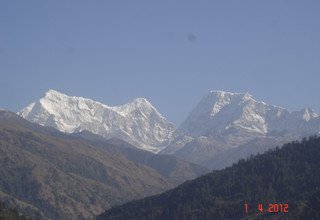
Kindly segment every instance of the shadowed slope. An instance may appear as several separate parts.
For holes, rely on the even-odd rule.
[[[47,216],[56,219],[66,218],[71,219],[89,218],[114,205],[160,192],[172,187],[177,183],[194,177],[204,171],[203,169],[185,162],[180,162],[172,157],[171,161],[176,161],[175,163],[184,165],[178,168],[172,166],[171,170],[181,171],[179,178],[168,170],[160,172],[160,167],[150,165],[154,154],[139,150],[122,141],[107,141],[101,138],[82,138],[78,136],[65,134],[53,129],[31,123],[10,112],[0,110],[0,163],[1,167],[0,174],[0,189],[4,194],[37,208]],[[129,158],[130,153],[140,159]],[[183,166],[187,167],[185,174]],[[142,162],[145,157],[147,162]],[[160,159],[154,158],[159,163]],[[127,155],[121,152],[128,152]]]
[[[308,140],[304,139],[301,143],[295,142],[284,145],[281,149],[271,150],[265,154],[250,158],[248,161],[241,160],[233,166],[220,171],[216,171],[191,181],[185,183],[174,189],[159,195],[132,202],[121,206],[115,207],[98,216],[97,220],[106,219],[121,220],[138,219],[213,219],[318,219],[320,215],[319,208],[320,202],[320,168],[320,138],[313,137]],[[268,204],[289,204],[289,212],[279,211],[276,213],[268,213]],[[258,210],[258,204],[262,204],[264,210],[261,214]],[[245,213],[244,208],[246,202],[249,208],[248,214]]]

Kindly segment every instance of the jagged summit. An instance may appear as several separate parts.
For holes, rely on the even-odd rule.
[[[132,144],[153,152],[174,153],[184,148],[186,155],[193,155],[195,151],[202,151],[206,147],[214,151],[223,150],[237,147],[258,138],[274,138],[284,137],[285,141],[289,137],[294,138],[319,133],[320,129],[320,117],[312,108],[306,108],[299,111],[290,112],[284,108],[268,104],[262,101],[258,101],[249,93],[236,93],[217,90],[208,91],[182,124],[175,130],[174,125],[167,121],[146,98],[137,98],[126,104],[118,106],[109,106],[90,99],[67,95],[54,90],[49,90],[41,99],[29,105],[18,113],[23,117],[39,124],[53,127],[65,132],[78,132],[86,130],[107,138],[115,137],[126,140]],[[164,150],[165,145],[169,146]]]
[[[253,100],[253,96],[248,93],[237,93],[227,92],[219,90],[211,90],[208,94],[203,97],[198,106],[201,104],[203,108],[210,108],[206,110],[212,109],[211,110],[211,114],[210,115],[211,117],[215,115],[222,109],[227,105],[228,105],[232,102],[238,102],[242,101],[243,102]]]
[[[161,152],[166,153],[180,155],[185,159],[192,155],[194,156],[191,161],[196,162],[201,161],[201,158],[206,158],[211,150],[214,153],[239,146],[260,138],[274,138],[278,139],[291,140],[290,138],[297,138],[308,135],[319,133],[320,129],[320,117],[315,111],[309,108],[303,109],[299,111],[290,112],[284,108],[268,104],[262,101],[257,101],[250,93],[235,93],[218,90],[212,90],[206,94],[174,133],[169,146]]]
[[[74,96],[69,96],[65,94],[55,90],[51,89],[49,90],[48,90],[40,100],[43,101],[47,101],[54,100],[52,101],[65,100],[75,100],[79,102],[79,101],[92,103],[93,102],[106,107],[110,107],[108,106],[97,101],[96,101],[86,98]]]
[[[237,129],[247,130],[248,132],[267,133],[267,128],[265,124],[265,118],[261,116],[269,109],[273,109],[277,111],[279,109],[274,109],[275,107],[266,105],[264,102],[259,102],[253,99],[253,96],[248,93],[235,93],[220,91],[211,91],[206,95],[204,96],[196,107],[182,124],[179,128],[180,132],[193,136],[203,135],[209,132],[216,132],[220,133],[224,131],[236,128]]]
[[[300,121],[303,120],[307,122],[320,116],[312,109],[307,108],[300,111],[296,111],[291,113],[287,110],[281,107],[267,104],[261,101],[256,101],[250,93],[234,93],[217,90],[212,90],[202,98],[200,102],[181,125],[178,129],[178,132],[187,134],[193,136],[205,135],[209,133],[227,133],[239,131],[244,132],[263,134],[276,131],[285,130],[296,130],[301,127]]]
[[[247,92],[243,93],[239,92],[241,93],[237,92],[232,92],[220,90],[210,90],[208,94],[213,94],[219,96],[224,96],[229,95],[233,96],[237,95],[244,96],[246,95],[253,96]]]
[[[44,96],[46,97],[51,96],[66,96],[66,95],[62,93],[52,89],[48,90],[47,93],[46,91]]]
[[[131,102],[134,103],[135,103],[139,105],[143,105],[143,104],[152,106],[150,102],[146,99],[141,97],[135,99]]]
[[[107,138],[115,137],[123,139],[146,150],[157,152],[162,148],[161,144],[170,138],[174,130],[174,125],[161,116],[161,114],[153,107],[151,103],[144,98],[138,98],[127,104],[119,106],[112,107],[90,99],[67,95],[54,90],[48,90],[45,94],[39,101],[32,103],[18,113],[19,115],[28,120],[42,125],[54,127],[61,131],[71,133],[87,130],[93,133],[98,134]]]
[[[165,120],[165,119],[157,110],[147,99],[143,98],[136,98],[131,102],[127,104],[120,106],[113,107],[114,109],[115,110],[123,113],[127,113],[138,110],[147,111],[149,112],[153,111],[158,114],[157,115]]]
[[[235,96],[244,97],[246,99],[253,98],[253,97],[249,92],[241,93],[233,92],[218,90],[212,90],[206,95],[209,96],[207,95],[212,95],[218,97],[222,97],[220,98]]]

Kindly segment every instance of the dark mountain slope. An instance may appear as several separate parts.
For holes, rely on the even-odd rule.
[[[174,156],[170,155],[164,155],[156,154],[146,151],[138,149],[130,144],[120,139],[114,138],[107,140],[98,135],[86,131],[78,133],[72,135],[74,136],[84,138],[92,143],[96,146],[106,150],[112,154],[120,154],[129,160],[135,163],[144,165],[150,167],[154,169],[162,175],[169,178],[172,182],[176,184],[180,184],[185,181],[199,176],[202,174],[210,172],[207,168],[188,162],[179,159]]]
[[[4,205],[5,204],[0,203],[0,219],[3,220],[30,220],[30,219],[18,213],[17,210],[11,209],[6,208]]]
[[[147,167],[132,163],[121,156],[110,155],[106,151],[100,150],[80,141],[73,141],[60,139],[42,135],[19,127],[4,125],[0,125],[0,162],[1,166],[0,175],[0,189],[7,194],[34,205],[52,218],[88,217],[99,211],[103,206],[107,207],[113,204],[121,203],[137,197],[141,197],[162,191],[173,186],[170,182],[154,170]]]
[[[188,162],[171,155],[165,155],[155,154],[148,151],[142,150],[120,139],[114,138],[108,140],[99,135],[87,131],[83,131],[78,133],[67,134],[59,131],[52,127],[42,126],[35,123],[31,123],[12,112],[6,111],[0,111],[0,123],[6,123],[18,125],[24,128],[30,129],[39,133],[56,137],[72,140],[79,140],[80,137],[82,141],[94,146],[105,150],[112,155],[116,154],[120,154],[130,161],[150,167],[154,169],[162,175],[167,177],[175,184],[179,184],[185,181],[199,176],[210,171],[207,168]]]
[[[2,121],[0,125],[0,190],[4,193],[36,207],[49,217],[56,219],[78,219],[91,217],[113,204],[117,204],[137,198],[163,191],[173,186],[169,180],[152,169],[142,165],[131,162],[121,155],[113,155],[86,142],[80,140],[57,137],[29,129],[16,124],[8,123]]]
[[[10,112],[0,111],[0,190],[2,199],[8,199],[8,196],[38,209],[47,216],[54,219],[78,219],[89,218],[114,205],[160,192],[172,187],[176,184],[172,179],[162,174],[145,163],[140,163],[129,160],[118,151],[112,151],[111,148],[116,148],[116,143],[105,142],[97,147],[92,141],[59,132],[54,129],[44,127],[30,123]],[[181,180],[192,177],[184,176]]]
[[[320,137],[313,137],[308,140],[304,139],[301,143],[295,142],[284,145],[281,149],[271,150],[265,154],[252,157],[246,161],[241,160],[233,166],[220,171],[215,171],[194,180],[185,183],[174,189],[160,195],[147,198],[116,207],[111,209],[97,217],[97,219],[137,219],[141,220],[146,219],[262,219],[319,219],[320,183]],[[277,204],[278,213],[267,212],[275,209],[268,210],[269,204]],[[263,212],[258,211],[258,204],[262,204]],[[248,204],[248,213],[245,212],[244,203]],[[288,213],[284,208],[285,204],[288,204]],[[278,204],[282,204],[281,211]]]

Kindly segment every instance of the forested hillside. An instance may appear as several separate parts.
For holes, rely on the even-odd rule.
[[[0,220],[28,220],[30,219],[20,214],[15,210],[11,209],[7,209],[1,202],[0,205]]]
[[[116,141],[99,140],[91,140],[62,133],[56,130],[31,123],[10,112],[0,111],[0,201],[11,201],[11,207],[17,208],[20,212],[32,217],[36,214],[53,219],[89,219],[116,204],[122,204],[133,199],[141,198],[162,192],[177,185],[182,182],[200,175],[206,170],[186,162],[180,161],[173,157],[159,156],[139,150],[123,141],[116,143]],[[165,170],[159,169],[167,167],[169,161],[172,166]],[[128,154],[135,157],[129,159]]]
[[[185,183],[174,189],[160,195],[154,196],[115,207],[100,215],[97,219],[140,219],[217,219],[319,219],[320,195],[320,137],[311,137],[300,142],[296,141],[285,145],[281,149],[269,150],[267,153],[250,158],[246,160],[242,160],[230,167],[220,171],[216,171],[191,181]]]

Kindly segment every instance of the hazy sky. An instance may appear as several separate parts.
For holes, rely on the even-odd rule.
[[[0,107],[15,111],[38,99],[49,89],[54,89],[70,95],[87,97],[112,106],[126,103],[137,97],[145,97],[169,120],[179,124],[209,90],[225,90],[235,92],[249,92],[258,100],[296,110],[309,106],[320,112],[320,1],[283,0],[218,0],[138,0],[64,1],[0,0]]]

